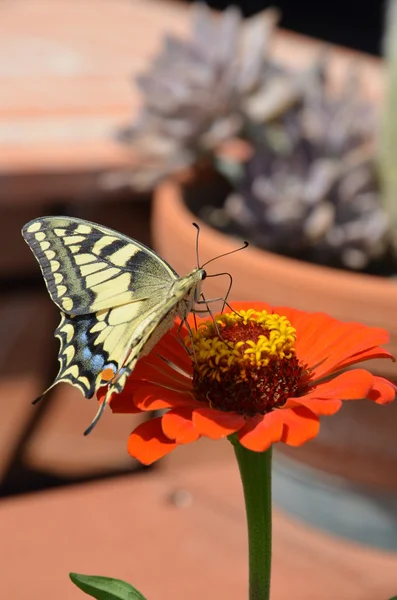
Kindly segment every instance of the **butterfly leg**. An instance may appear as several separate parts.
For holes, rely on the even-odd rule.
[[[193,338],[193,332],[191,327],[187,320],[186,322],[185,320],[186,329],[187,327],[189,335],[191,342],[191,344],[193,359],[196,365],[197,365],[197,359],[194,347]]]
[[[227,301],[228,298],[233,284],[233,279],[231,274],[227,272],[221,272],[223,273],[219,273],[212,275],[207,275],[207,278],[213,277],[224,276],[228,276],[230,281],[229,282],[228,288],[226,294],[224,298],[216,299],[219,300],[223,300],[223,306],[221,311],[221,315],[223,313],[226,305],[228,306]],[[208,301],[209,302],[213,300]]]
[[[199,313],[202,312],[209,313],[209,315],[213,322],[213,324],[215,328],[220,339],[223,339],[217,323],[213,313],[209,306],[208,307],[208,303],[213,302],[220,300],[223,300],[223,298],[217,298],[206,301],[204,296],[205,295],[201,294],[203,300],[199,300],[195,303],[200,304],[204,304],[204,302],[207,306],[207,310],[200,310],[192,309],[193,314]]]

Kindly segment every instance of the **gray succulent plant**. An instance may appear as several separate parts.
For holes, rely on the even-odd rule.
[[[269,9],[252,18],[244,20],[238,8],[230,7],[217,17],[204,3],[196,3],[192,9],[192,33],[189,39],[183,40],[167,35],[162,49],[146,73],[138,77],[136,82],[143,96],[143,108],[136,122],[119,132],[119,139],[130,145],[135,154],[137,166],[128,176],[130,184],[136,188],[149,188],[162,177],[195,163],[203,156],[211,155],[220,144],[241,133],[247,126],[247,122],[262,119],[264,110],[270,112],[280,105],[280,93],[286,103],[296,92],[289,79],[286,88],[276,90],[276,97],[267,101],[259,112],[260,100],[266,95],[269,82],[269,71],[274,72],[267,58],[269,42],[278,18],[277,10]]]
[[[236,169],[233,183],[234,189],[227,198],[222,208],[202,206],[201,215],[212,224],[235,233],[261,247],[296,257],[356,270],[364,269],[387,252],[389,237],[388,219],[381,206],[380,193],[374,158],[374,133],[376,129],[376,117],[370,105],[362,100],[357,79],[354,75],[355,65],[338,95],[330,95],[326,76],[327,64],[324,60],[321,68],[312,72],[312,81],[306,88],[303,99],[276,119],[264,126],[253,156],[239,173]],[[233,165],[224,164],[224,173],[233,173]]]
[[[233,189],[221,206],[210,204],[211,199],[203,198],[197,210],[212,225],[240,236],[263,248],[316,262],[364,271],[389,253],[391,236],[389,221],[381,206],[380,189],[375,161],[375,135],[378,128],[377,119],[371,104],[362,100],[357,63],[352,68],[339,90],[329,90],[327,55],[324,51],[305,71],[292,72],[274,62],[269,53],[269,46],[278,18],[277,10],[269,9],[250,19],[244,20],[238,8],[232,7],[217,16],[202,2],[193,6],[191,37],[185,40],[167,35],[162,49],[144,74],[136,79],[143,98],[143,107],[136,122],[119,132],[119,139],[130,147],[134,155],[134,167],[127,173],[115,174],[106,182],[114,186],[127,185],[137,190],[150,190],[161,179],[197,165],[205,159],[230,180]],[[223,151],[225,143],[231,140],[247,140],[252,155],[248,162],[235,161]]]

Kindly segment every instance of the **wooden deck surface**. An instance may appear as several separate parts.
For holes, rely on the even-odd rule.
[[[226,449],[224,460],[204,463],[176,467],[171,461],[163,468],[136,475],[3,501],[0,505],[2,584],[2,596],[11,600],[54,600],[81,600],[84,595],[67,580],[69,570],[89,574],[100,574],[129,580],[150,600],[196,600],[225,598],[236,600],[247,597],[246,529],[241,486],[231,447]],[[319,532],[274,511],[274,534],[272,600],[387,600],[397,592],[397,555],[359,546]],[[216,441],[212,445],[216,454]]]
[[[158,50],[167,31],[186,36],[188,29],[188,5],[161,0],[3,0],[0,6],[0,165],[2,176],[0,203],[31,200],[51,196],[58,190],[73,193],[95,189],[97,174],[116,168],[126,168],[134,164],[134,158],[129,151],[114,141],[113,135],[117,127],[130,121],[137,112],[141,98],[133,81],[135,75],[145,69],[147,62]],[[294,65],[305,66],[322,45],[300,36],[280,33],[273,44],[274,56]],[[368,85],[369,94],[378,99],[380,74],[377,60],[369,58],[362,66]],[[346,65],[339,51],[335,51],[333,65],[335,73],[345,70]],[[349,56],[360,56],[350,51]]]

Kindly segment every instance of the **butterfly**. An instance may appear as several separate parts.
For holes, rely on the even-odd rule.
[[[143,244],[107,227],[77,218],[55,216],[34,219],[23,227],[22,234],[38,262],[50,296],[61,312],[61,321],[54,333],[61,343],[58,358],[60,365],[59,372],[53,383],[40,397],[61,381],[78,387],[85,397],[91,398],[101,386],[108,385],[107,393],[86,433],[90,432],[97,422],[113,393],[119,393],[140,358],[148,354],[163,335],[172,327],[176,316],[184,322],[200,297],[200,285],[207,272],[199,266],[181,278],[164,259]]]

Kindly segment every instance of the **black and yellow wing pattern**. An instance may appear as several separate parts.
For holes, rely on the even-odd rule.
[[[198,267],[184,277],[179,277],[175,271],[152,250],[137,241],[101,225],[70,217],[42,217],[27,223],[22,230],[23,236],[38,261],[50,296],[61,312],[61,321],[54,334],[60,341],[59,357],[60,370],[51,387],[60,382],[66,382],[78,387],[86,398],[91,398],[103,383],[102,372],[110,368],[114,374],[104,401],[92,423],[96,422],[113,393],[121,391],[128,376],[134,368],[138,359],[149,351],[172,325],[176,314],[183,319],[187,317],[198,294],[199,285],[206,273]]]

